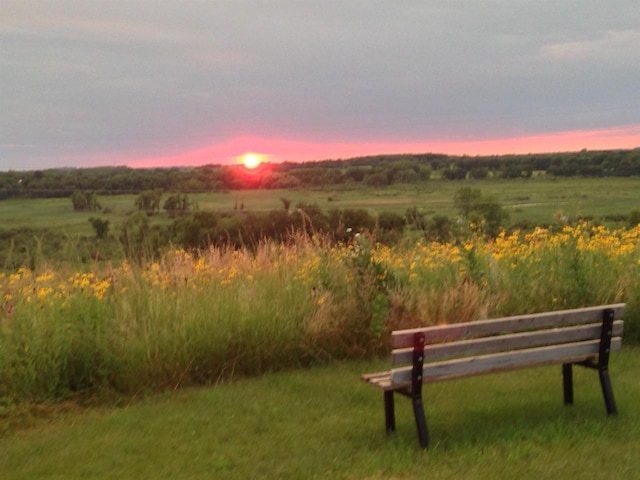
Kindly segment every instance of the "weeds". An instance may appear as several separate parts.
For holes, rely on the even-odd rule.
[[[58,401],[104,391],[132,394],[140,390],[173,389],[185,385],[214,383],[232,377],[325,362],[330,359],[367,357],[385,350],[389,332],[396,328],[461,321],[622,301],[627,303],[626,339],[640,339],[640,228],[609,230],[584,223],[555,232],[539,227],[531,233],[500,234],[493,242],[477,235],[462,243],[421,242],[391,248],[362,237],[337,245],[301,236],[284,245],[265,241],[252,249],[209,248],[194,255],[177,249],[164,255],[158,261],[142,265],[96,266],[89,272],[23,269],[0,276],[0,398],[6,403]]]

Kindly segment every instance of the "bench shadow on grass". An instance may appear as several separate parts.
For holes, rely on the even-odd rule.
[[[617,424],[621,419],[615,416],[607,416],[597,379],[590,386],[587,378],[582,380],[574,404],[565,406],[563,402],[562,385],[548,378],[535,379],[529,386],[522,386],[520,379],[515,387],[512,379],[502,380],[498,378],[515,374],[495,375],[488,381],[477,378],[426,386],[423,393],[423,399],[430,440],[430,449],[484,448],[488,446],[498,447],[516,442],[552,444],[558,442],[563,444],[585,441],[596,441],[607,428]],[[409,399],[396,396],[396,431],[388,436],[389,441],[419,447],[413,414]],[[381,407],[377,425],[381,436],[385,436],[383,427],[384,415]]]
[[[469,447],[510,444],[517,442],[549,443],[570,441],[583,437],[590,437],[601,431],[604,421],[615,420],[607,418],[605,411],[591,407],[559,406],[548,402],[536,404],[504,406],[500,411],[492,409],[475,409],[456,414],[454,418],[433,418],[432,423],[432,446],[445,449],[454,448],[459,445]]]

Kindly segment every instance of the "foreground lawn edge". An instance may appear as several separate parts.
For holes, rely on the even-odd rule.
[[[4,478],[186,478],[422,478],[427,470],[430,478],[632,478],[640,468],[640,418],[636,400],[640,394],[640,346],[628,345],[612,356],[610,370],[620,413],[617,417],[607,417],[595,372],[578,369],[575,380],[575,406],[563,407],[560,368],[548,367],[435,384],[425,388],[425,407],[434,447],[424,452],[418,448],[409,402],[397,401],[398,432],[385,436],[381,394],[358,380],[360,373],[385,368],[387,360],[355,361],[283,373],[272,373],[210,388],[189,389],[150,397],[122,408],[80,410],[37,421],[30,427],[4,433],[0,440],[0,467]]]

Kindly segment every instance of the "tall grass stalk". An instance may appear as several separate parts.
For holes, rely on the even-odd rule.
[[[397,328],[453,322],[622,301],[628,303],[626,338],[640,339],[640,228],[614,231],[583,224],[556,232],[540,229],[528,234],[502,234],[493,242],[477,236],[459,244],[419,243],[390,248],[359,236],[347,244],[331,245],[317,238],[297,237],[285,245],[266,242],[250,250],[213,248],[194,254],[181,251],[167,252],[159,261],[145,265],[96,266],[88,272],[22,269],[10,274],[0,274],[0,398],[4,403],[57,401],[79,394],[112,391],[134,394],[140,390],[173,389],[184,385],[213,383],[237,376],[318,363],[331,359],[369,356],[385,350],[389,331]]]

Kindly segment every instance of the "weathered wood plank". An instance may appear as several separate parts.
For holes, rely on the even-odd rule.
[[[377,374],[367,374],[362,376],[361,379],[366,382],[378,387],[384,390],[391,390],[397,387],[391,383],[391,371],[381,372]]]
[[[390,376],[390,371],[384,371],[382,372],[378,372],[365,374],[361,375],[361,379],[364,381],[373,383],[374,382],[381,378],[387,377],[388,379]]]
[[[532,331],[459,341],[448,343],[429,345],[425,348],[424,357],[425,363],[438,360],[475,355],[517,350],[542,346],[577,342],[600,338],[601,328],[601,321],[598,323],[558,328],[554,328],[538,331]],[[412,363],[413,348],[394,349],[391,354],[393,366]],[[613,327],[613,336],[622,336],[624,325],[623,320],[615,320]]]
[[[437,343],[457,339],[469,339],[509,332],[514,333],[539,329],[593,323],[601,321],[603,309],[612,308],[615,313],[614,319],[621,319],[624,313],[625,303],[619,304],[605,305],[568,310],[522,315],[488,320],[476,321],[440,326],[427,327],[396,331],[392,333],[391,344],[392,348],[405,348],[413,345],[413,336],[416,332],[425,331],[427,344]]]
[[[582,361],[597,356],[599,348],[599,339],[590,341],[542,347],[511,352],[506,352],[482,356],[444,361],[425,365],[423,369],[423,383],[427,383],[469,376],[485,374],[556,363],[565,363]],[[391,382],[395,385],[401,385],[411,381],[411,366],[391,370]],[[621,349],[621,337],[615,337],[611,343],[611,350],[615,351]]]

